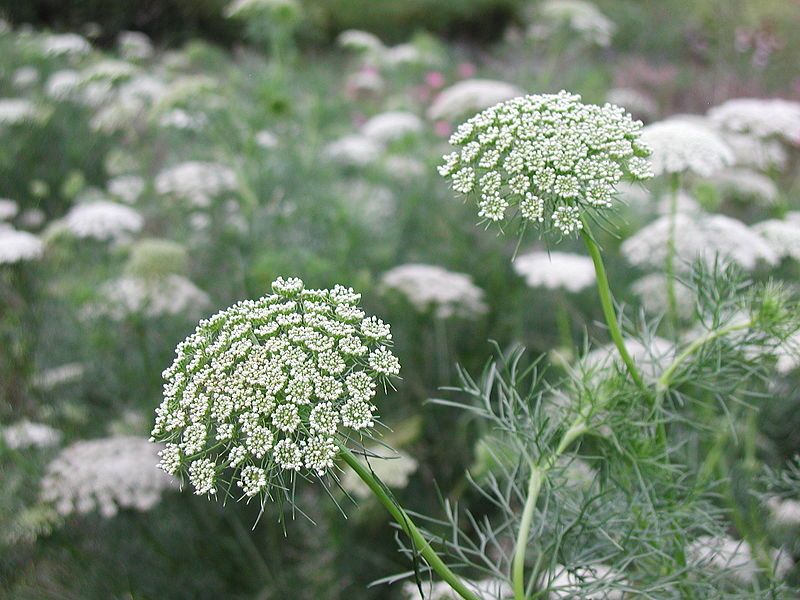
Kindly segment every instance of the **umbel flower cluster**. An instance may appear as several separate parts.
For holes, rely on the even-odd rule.
[[[460,125],[450,139],[450,143],[461,150],[444,156],[444,164],[439,167],[440,174],[451,179],[453,189],[461,194],[478,196],[479,217],[492,222],[504,221],[508,207],[513,207],[526,223],[550,225],[566,236],[581,228],[585,209],[601,209],[611,207],[617,185],[623,178],[644,179],[652,175],[646,158],[650,151],[638,141],[641,122],[635,121],[622,108],[609,104],[602,106],[582,104],[580,96],[563,91],[557,94],[517,97],[489,108]]]
[[[226,495],[238,486],[244,497],[269,496],[274,485],[287,489],[286,485],[295,475],[323,477],[332,467],[340,445],[350,436],[364,434],[374,425],[376,389],[391,385],[390,379],[399,374],[400,364],[389,348],[392,338],[389,325],[374,317],[367,317],[359,307],[360,294],[338,285],[329,290],[306,289],[300,278],[278,279],[272,283],[273,293],[254,301],[245,300],[200,322],[195,332],[177,347],[175,362],[165,371],[164,400],[156,411],[153,440],[166,442],[160,465],[168,473],[187,476],[196,494],[216,494],[221,485]]]

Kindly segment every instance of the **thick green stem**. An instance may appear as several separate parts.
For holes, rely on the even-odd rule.
[[[400,526],[403,531],[410,537],[416,550],[425,560],[429,566],[465,600],[480,600],[476,594],[466,587],[459,577],[452,572],[436,553],[421,533],[405,510],[394,501],[387,492],[385,485],[348,449],[340,444],[340,455],[370,489]]]
[[[675,239],[678,203],[678,195],[680,187],[680,174],[672,174],[671,180],[669,220],[669,224],[665,265],[665,272],[667,299],[667,317],[673,336],[677,337],[678,325],[678,319],[677,300],[675,288],[675,262],[676,248]]]
[[[566,299],[562,293],[558,293],[556,300],[556,322],[561,345],[565,352],[571,353],[573,346],[570,319],[566,306]]]
[[[614,307],[614,302],[600,250],[588,227],[588,223],[584,220],[581,232],[585,244],[594,264],[596,275],[598,291],[606,323],[613,341],[631,377],[640,388],[646,389],[643,379],[625,345]]]
[[[523,511],[517,538],[512,565],[512,580],[515,600],[525,600],[526,596],[524,571],[525,563],[525,558],[531,526],[539,493],[546,474],[542,468],[533,465],[528,485],[526,502]]]

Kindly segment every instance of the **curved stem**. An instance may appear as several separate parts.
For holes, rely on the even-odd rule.
[[[631,377],[640,388],[646,389],[643,379],[635,365],[625,345],[615,310],[613,298],[601,254],[598,246],[591,234],[588,227],[588,223],[584,220],[581,235],[594,264],[596,274],[598,291],[606,323],[613,341]]]
[[[675,288],[675,268],[674,264],[676,251],[675,240],[677,213],[678,194],[680,186],[680,174],[675,173],[671,177],[669,223],[666,258],[665,261],[665,272],[667,299],[667,317],[673,336],[677,336],[678,324],[678,319],[677,300]]]
[[[523,511],[517,538],[512,565],[512,580],[515,600],[525,600],[526,596],[524,575],[525,559],[529,536],[538,497],[544,479],[545,473],[542,468],[533,465],[528,485],[527,497]]]
[[[428,542],[422,535],[419,530],[405,510],[390,497],[384,484],[344,446],[340,444],[340,455],[370,489],[404,531],[411,539],[415,548],[433,570],[455,591],[465,600],[480,600],[476,594],[466,587],[459,577],[452,572],[436,553]]]

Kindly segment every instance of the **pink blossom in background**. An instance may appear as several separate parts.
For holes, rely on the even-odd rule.
[[[457,70],[458,76],[462,78],[472,78],[476,74],[477,70],[476,66],[470,62],[463,62],[458,65]]]
[[[434,125],[434,131],[437,136],[442,137],[448,137],[452,132],[452,126],[449,122],[445,121],[437,121]]]
[[[444,76],[441,72],[435,71],[429,71],[425,76],[425,83],[431,88],[435,89],[439,89],[445,85],[446,81]]]

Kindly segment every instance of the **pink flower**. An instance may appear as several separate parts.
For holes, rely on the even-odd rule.
[[[444,75],[440,72],[436,71],[430,71],[425,76],[425,81],[428,86],[435,89],[438,89],[444,86],[446,82]]]
[[[468,62],[463,62],[458,65],[457,70],[458,76],[462,78],[472,78],[476,74],[477,70],[476,66],[472,63]]]
[[[450,123],[446,121],[437,121],[434,125],[434,131],[437,136],[444,137],[448,137],[452,132],[452,127]]]

